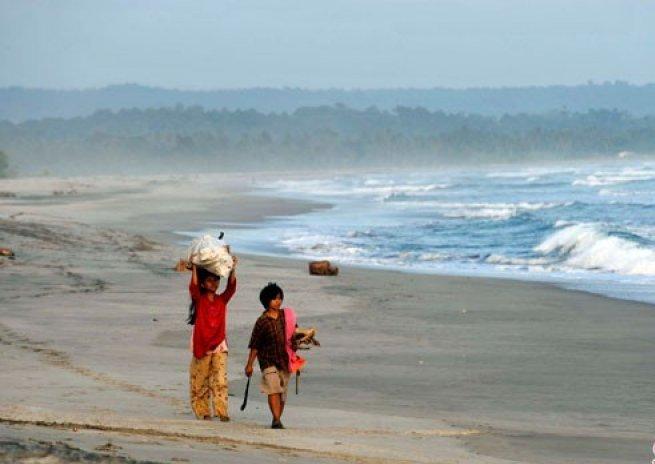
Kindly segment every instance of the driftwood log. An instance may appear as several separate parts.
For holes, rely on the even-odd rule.
[[[15,256],[14,252],[11,249],[7,248],[0,248],[0,256],[8,257],[10,258],[14,258]]]
[[[338,267],[334,266],[327,260],[320,261],[314,261],[309,263],[309,273],[312,275],[330,276],[334,276],[338,275],[339,269]]]

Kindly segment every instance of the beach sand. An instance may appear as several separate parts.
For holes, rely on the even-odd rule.
[[[310,277],[303,261],[240,254],[238,291],[229,308],[230,423],[195,421],[188,405],[189,328],[186,324],[188,274],[172,271],[184,251],[173,231],[194,230],[207,226],[257,222],[273,216],[297,214],[329,206],[251,195],[252,175],[205,176],[109,177],[66,179],[45,178],[0,180],[0,199],[0,244],[16,251],[16,260],[0,258],[0,462],[93,462],[101,456],[107,462],[266,462],[609,463],[649,462],[655,430],[655,308],[649,305],[612,299],[542,284],[505,280],[426,275],[343,267],[338,277]],[[243,372],[250,329],[259,312],[258,289],[273,279],[285,289],[285,304],[296,308],[302,325],[316,326],[322,346],[309,352],[299,395],[291,394],[284,418],[286,431],[269,430],[270,416],[255,375],[246,411],[238,411],[245,385]]]

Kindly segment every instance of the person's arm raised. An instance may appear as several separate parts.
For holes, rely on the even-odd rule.
[[[192,274],[191,279],[189,285],[189,290],[192,300],[199,299],[200,293],[198,282],[198,278],[197,267],[193,263],[191,268]]]
[[[228,278],[227,286],[221,296],[225,303],[229,302],[236,290],[236,285],[237,281],[236,274],[236,270],[238,262],[238,258],[235,256],[233,256],[233,266]]]

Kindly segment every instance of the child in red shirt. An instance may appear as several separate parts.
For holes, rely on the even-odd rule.
[[[226,326],[227,304],[236,291],[236,274],[237,258],[233,256],[234,266],[229,276],[227,285],[223,293],[217,294],[220,278],[204,269],[193,265],[189,291],[192,300],[188,322],[194,326],[192,337],[192,347],[193,355],[190,367],[190,395],[192,409],[197,418],[207,420],[212,418],[210,399],[213,399],[215,414],[224,422],[229,421],[228,406],[227,363],[228,350],[226,336]]]

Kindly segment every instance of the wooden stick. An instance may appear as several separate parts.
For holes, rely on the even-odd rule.
[[[295,392],[297,396],[299,394],[300,378],[300,371],[299,369],[296,373],[296,385]]]
[[[248,396],[249,388],[251,377],[248,377],[248,379],[244,395],[244,399],[242,404],[240,408],[241,411],[245,410],[245,409],[247,405]]]

